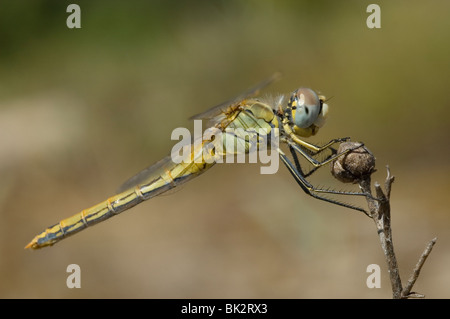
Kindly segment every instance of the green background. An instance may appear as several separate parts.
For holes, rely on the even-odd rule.
[[[383,183],[387,164],[396,178],[391,196],[394,242],[404,284],[427,242],[437,235],[438,241],[413,290],[434,298],[450,298],[450,244],[448,203],[449,183],[449,141],[450,1],[377,1],[381,8],[381,30],[366,27],[368,1],[77,1],[81,8],[81,29],[67,29],[67,6],[74,1],[40,1],[0,2],[0,298],[391,298],[388,273],[373,222],[361,214],[315,200],[304,194],[283,166],[276,175],[260,175],[258,164],[222,164],[170,194],[152,200],[51,247],[36,252],[22,249],[42,229],[112,196],[119,185],[136,172],[167,155],[174,143],[169,137],[175,127],[193,127],[188,117],[230,98],[278,70],[284,78],[264,91],[270,93],[288,93],[301,86],[311,87],[331,98],[328,124],[310,141],[319,144],[336,137],[350,136],[354,141],[363,141],[376,156],[378,170],[373,179]],[[81,289],[66,288],[66,267],[73,262],[81,266]],[[379,263],[382,270],[382,289],[368,289],[366,266]],[[339,189],[357,190],[357,186],[340,184],[324,169],[313,182]]]

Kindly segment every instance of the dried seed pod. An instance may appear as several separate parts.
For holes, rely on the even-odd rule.
[[[332,161],[331,171],[332,175],[343,183],[356,183],[371,174],[375,171],[375,156],[364,146],[355,148],[362,143],[352,142],[345,142],[341,143],[337,152],[341,153],[349,149],[354,149]]]

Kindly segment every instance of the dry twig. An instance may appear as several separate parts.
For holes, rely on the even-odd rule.
[[[392,237],[391,221],[390,202],[391,189],[394,178],[387,166],[387,176],[385,182],[384,193],[379,183],[374,182],[375,196],[377,198],[372,197],[371,184],[371,175],[375,170],[375,158],[371,152],[363,146],[345,155],[340,157],[333,163],[332,172],[334,176],[344,182],[349,182],[358,183],[363,192],[371,195],[366,197],[369,209],[369,215],[375,223],[382,249],[386,258],[392,289],[393,299],[412,298],[422,298],[425,296],[411,291],[411,290],[417,279],[421,269],[425,261],[429,255],[437,239],[435,238],[429,243],[421,256],[408,281],[407,285],[403,288],[395,255]],[[339,153],[349,148],[353,148],[359,144],[351,141],[340,144]]]

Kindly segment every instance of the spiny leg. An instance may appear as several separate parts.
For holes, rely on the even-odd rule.
[[[305,179],[313,174],[317,170],[324,165],[347,153],[360,148],[364,146],[364,144],[360,143],[348,149],[337,154],[337,152],[334,148],[330,147],[328,148],[333,152],[328,156],[321,162],[316,161],[319,165],[315,166],[306,174],[302,171],[298,157],[295,151],[297,151],[303,156],[308,159],[316,160],[305,153],[301,148],[294,144],[289,143],[289,148],[295,163],[296,168],[300,172],[301,176]],[[379,199],[374,197],[370,194],[365,194],[365,196],[373,200],[379,201]]]
[[[368,195],[364,193],[354,192],[350,192],[338,191],[326,189],[320,189],[315,187],[307,181],[304,177],[296,168],[287,157],[280,149],[279,151],[280,157],[292,175],[304,192],[313,197],[331,203],[348,208],[363,212],[365,215],[369,216],[367,212],[363,209],[359,207],[328,198],[321,196],[316,193],[324,193],[338,195],[347,195],[364,196]]]
[[[279,149],[279,154],[283,162],[294,176],[297,181],[301,183],[302,189],[304,185],[307,189],[307,193],[313,192],[320,193],[325,193],[339,195],[350,195],[363,196],[367,196],[370,194],[359,192],[339,191],[327,189],[323,189],[317,188],[307,181],[303,174],[297,170],[297,169],[283,152]],[[298,165],[300,165],[299,163],[298,161]]]
[[[295,152],[294,148],[290,145],[289,144],[289,149],[294,160],[295,166],[297,170],[300,174],[304,175],[304,174],[301,167],[299,160],[296,153]],[[312,174],[311,170],[308,174]],[[318,168],[314,168],[314,172],[316,169]]]
[[[296,151],[295,153],[295,149],[290,145],[289,144],[289,149],[294,160],[295,165],[297,169],[302,175],[302,176],[306,178],[310,176],[322,166],[316,166],[312,168],[309,172],[305,173],[302,171],[300,163]],[[324,159],[327,160],[337,153],[335,152],[337,152],[334,148],[330,147],[328,148],[333,152]]]
[[[323,166],[314,166],[313,168],[309,170],[310,171],[305,174],[302,175],[306,178],[310,176],[321,167]],[[336,154],[331,154],[329,155],[324,159],[327,160],[333,156],[334,155]]]
[[[347,153],[359,148],[363,147],[364,143],[360,143],[344,151],[337,154],[336,155],[337,151],[331,147],[328,148],[333,152],[328,156],[321,162],[317,161],[309,155],[297,145],[288,142],[290,151],[294,161],[297,172],[303,179],[303,181],[310,185],[310,186],[314,191],[314,187],[305,179],[310,176],[321,167],[326,164]],[[296,151],[298,152],[307,159],[315,160],[319,164],[313,167],[310,171],[305,174],[302,169]],[[354,195],[365,196],[378,201],[379,199],[375,198],[370,194],[355,192],[346,192],[332,191],[333,194]],[[331,193],[327,190],[321,190],[321,192],[326,192]],[[315,192],[320,192],[320,190],[316,188]],[[289,163],[291,162],[286,158]],[[340,140],[339,138],[335,140]]]
[[[330,140],[329,142],[321,146],[318,146],[314,145],[317,149],[318,147],[318,151],[313,151],[313,155],[316,155],[324,150],[331,148],[332,145],[338,143],[346,142],[350,140],[350,137],[346,137],[342,138],[338,138]]]
[[[350,152],[363,146],[365,144],[361,143],[355,146],[337,154],[336,153],[335,149],[334,149],[329,146],[327,147],[332,150],[332,154],[322,161],[319,161],[312,157],[308,152],[304,150],[298,145],[292,142],[288,141],[289,145],[289,147],[292,147],[295,151],[299,153],[307,160],[316,168],[318,168],[331,162],[337,158]],[[308,176],[312,174],[314,172],[310,172],[309,171]],[[317,156],[318,153],[313,154]]]
[[[348,141],[350,139],[349,137],[333,139],[324,145],[322,146],[318,146],[307,142],[303,140],[294,134],[292,133],[287,135],[291,138],[295,145],[299,145],[303,147],[312,153],[312,155],[316,155],[324,150],[325,150],[331,147],[331,145],[335,144],[336,143],[340,143]]]

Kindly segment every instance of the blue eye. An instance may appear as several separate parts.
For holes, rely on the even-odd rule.
[[[294,92],[291,98],[292,104],[292,113],[293,121],[295,125],[301,128],[307,128],[313,124],[317,119],[320,113],[321,109],[321,103],[319,98],[317,94],[312,90],[308,88],[301,88]]]

